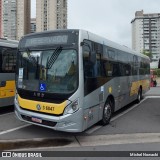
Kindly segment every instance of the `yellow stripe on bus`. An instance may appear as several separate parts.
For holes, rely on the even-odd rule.
[[[6,81],[6,86],[4,87],[0,87],[0,98],[4,98],[13,97],[15,94],[15,81]]]
[[[148,89],[150,85],[149,80],[139,80],[141,81],[132,82],[132,84],[130,92],[130,96],[132,96],[136,94],[137,95],[138,94],[139,86],[143,86],[142,87],[143,90],[147,90]]]
[[[63,114],[65,108],[67,104],[67,101],[62,102],[64,103],[58,104],[43,102],[35,101],[23,99],[19,96],[18,95],[18,100],[21,108],[29,110],[34,111],[45,113],[53,114],[58,115]]]

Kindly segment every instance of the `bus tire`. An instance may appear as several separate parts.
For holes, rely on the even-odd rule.
[[[142,99],[142,89],[140,87],[139,89],[136,102],[139,103],[140,103],[140,102]]]
[[[110,120],[112,116],[113,108],[113,103],[110,98],[108,98],[105,104],[103,109],[103,113],[101,123],[102,125],[106,125],[110,123]]]

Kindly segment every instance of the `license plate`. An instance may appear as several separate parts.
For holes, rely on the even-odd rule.
[[[42,123],[42,120],[38,118],[33,117],[30,119],[34,122],[38,123]]]

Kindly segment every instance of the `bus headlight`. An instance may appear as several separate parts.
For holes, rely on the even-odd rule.
[[[77,98],[77,100],[73,102],[65,108],[64,114],[71,114],[75,112],[79,109],[79,101]]]

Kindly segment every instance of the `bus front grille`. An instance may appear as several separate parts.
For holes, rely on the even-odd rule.
[[[42,121],[41,123],[36,122],[31,119],[33,118],[25,115],[21,115],[21,116],[23,119],[23,120],[34,123],[39,124],[41,124],[47,126],[53,127],[58,123],[56,122],[55,122],[43,120]]]

